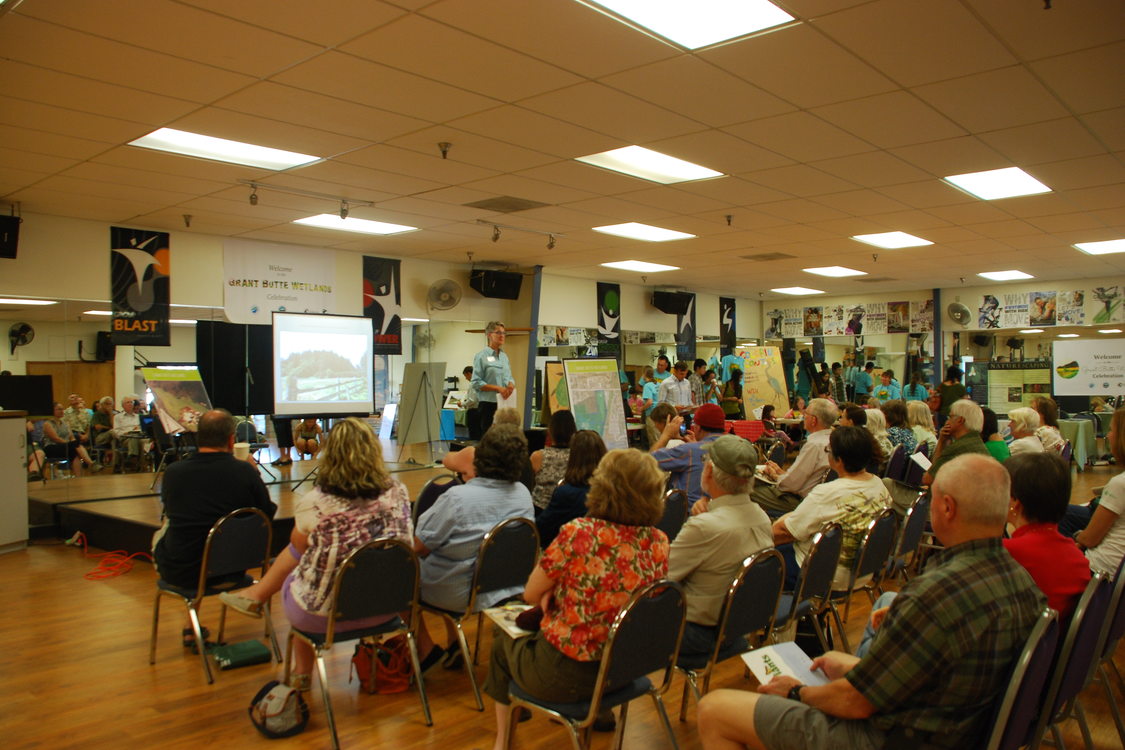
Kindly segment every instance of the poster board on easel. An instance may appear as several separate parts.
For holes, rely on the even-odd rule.
[[[550,415],[558,411],[570,410],[570,402],[563,365],[561,361],[545,362],[544,371],[545,408],[543,410],[542,420],[545,425],[549,419]]]
[[[429,363],[409,363],[405,365],[403,378],[402,395],[397,412],[397,438],[400,446],[416,443],[425,443],[437,441],[440,435],[440,414],[443,404],[441,396],[446,362],[431,362]]]
[[[743,401],[746,415],[754,414],[756,409],[772,403],[781,414],[788,410],[789,396],[781,354],[781,348],[774,346],[746,346],[743,364]]]
[[[198,369],[194,367],[174,370],[152,367],[141,369],[142,376],[153,394],[159,419],[164,430],[169,435],[197,431],[199,418],[213,408]]]
[[[621,396],[620,378],[616,359],[608,358],[593,359],[583,358],[563,360],[569,407],[579,430],[592,430],[599,433],[608,450],[629,448],[626,423],[625,404]]]

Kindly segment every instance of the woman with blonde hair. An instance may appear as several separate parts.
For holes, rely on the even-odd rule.
[[[297,500],[294,514],[295,524],[287,550],[281,553],[261,581],[241,591],[219,594],[223,603],[249,616],[260,617],[262,604],[280,589],[286,615],[293,626],[308,632],[326,632],[331,581],[347,555],[364,544],[380,537],[392,537],[411,543],[413,533],[408,492],[401,482],[391,476],[384,463],[381,448],[374,431],[364,422],[352,416],[335,424],[324,441],[314,489]],[[312,648],[299,639],[295,643],[292,685],[306,691],[311,683]],[[338,631],[371,627],[391,619],[394,615],[335,623]]]
[[[1036,431],[1039,427],[1039,414],[1033,409],[1029,407],[1021,407],[1008,412],[1010,431],[1014,439],[1009,446],[1010,455],[1016,455],[1027,452],[1044,452],[1044,446],[1042,442],[1036,435]]]
[[[866,422],[865,427],[874,438],[882,455],[878,465],[878,473],[882,474],[894,448],[887,431],[887,424],[885,416],[880,409],[866,409]]]
[[[508,688],[512,678],[529,694],[544,701],[569,703],[590,699],[610,626],[634,590],[666,576],[669,545],[666,535],[654,526],[661,519],[666,476],[652,456],[631,448],[608,451],[594,472],[587,495],[587,515],[564,524],[528,580],[523,596],[525,602],[541,605],[544,614],[540,631],[522,639],[494,638],[485,690],[496,702],[497,750],[505,746],[509,715]],[[608,710],[595,724],[595,728],[608,729],[614,723]]]
[[[933,415],[925,401],[908,401],[906,404],[907,424],[913,432],[918,444],[926,443],[928,450],[928,455],[933,456],[936,448],[937,436],[934,428]]]

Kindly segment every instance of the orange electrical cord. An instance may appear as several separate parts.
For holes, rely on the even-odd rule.
[[[122,575],[133,569],[133,558],[142,557],[152,561],[151,555],[144,552],[139,552],[128,554],[123,550],[118,550],[101,553],[89,553],[87,540],[84,534],[80,531],[65,542],[70,545],[81,545],[85,557],[100,559],[97,567],[83,576],[88,580],[102,580]]]

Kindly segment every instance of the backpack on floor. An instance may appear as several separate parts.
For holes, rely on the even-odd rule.
[[[266,737],[272,739],[290,737],[303,731],[309,720],[309,707],[297,689],[274,680],[265,684],[253,698],[247,711],[253,724]]]

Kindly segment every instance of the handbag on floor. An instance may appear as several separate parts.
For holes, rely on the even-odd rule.
[[[248,710],[251,721],[261,734],[270,739],[285,738],[298,734],[307,726],[309,715],[309,707],[297,689],[274,680],[265,684],[252,700]]]
[[[364,690],[372,694],[390,694],[404,692],[409,688],[412,671],[408,642],[405,635],[399,635],[382,642],[374,643],[360,641],[356,646],[352,659],[353,668]],[[374,678],[372,681],[372,670],[374,670]]]

